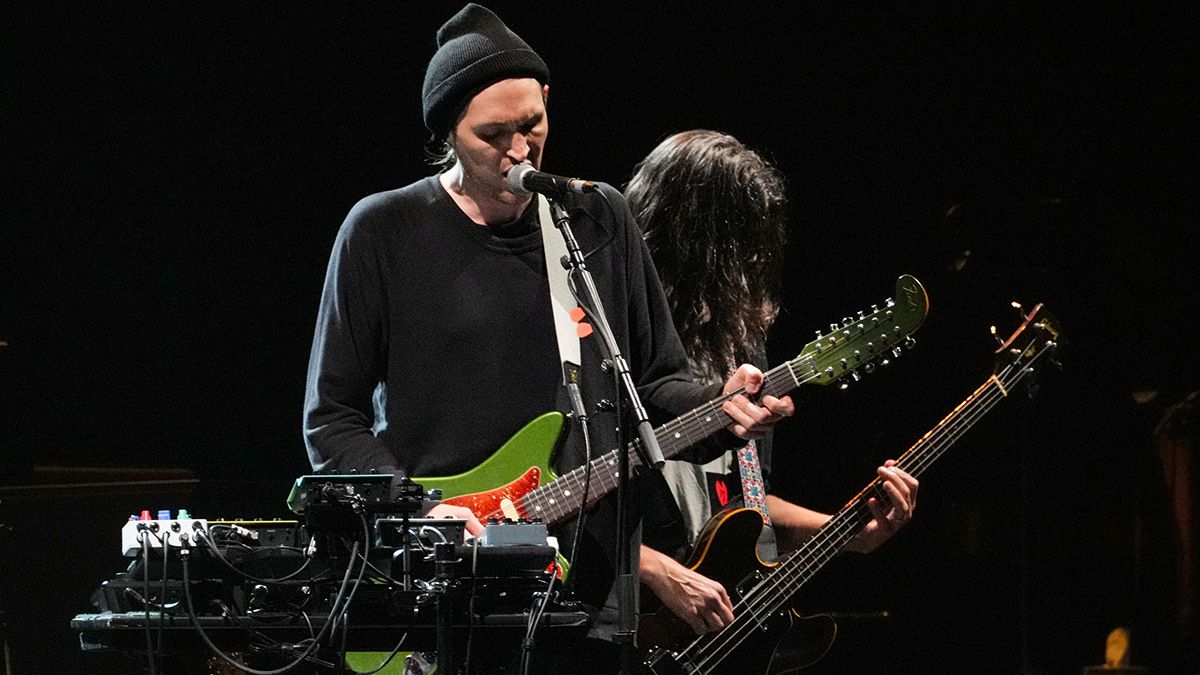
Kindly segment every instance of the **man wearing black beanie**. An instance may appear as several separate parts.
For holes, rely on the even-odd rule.
[[[549,71],[541,58],[491,11],[471,3],[440,27],[422,91],[424,122],[440,147],[441,173],[399,189],[367,196],[352,209],[338,233],[327,272],[309,365],[304,414],[304,438],[314,470],[389,472],[417,477],[454,475],[476,468],[527,422],[547,410],[570,410],[562,376],[537,200],[513,193],[504,176],[517,163],[540,166],[548,131]],[[658,426],[722,394],[722,385],[695,385],[647,249],[623,197],[609,185],[599,184],[600,193],[580,195],[565,204],[576,223],[588,223],[575,229],[617,342],[652,421]],[[589,636],[610,640],[616,614],[614,595],[615,501],[610,493],[590,510],[571,574],[577,595],[596,617]],[[616,424],[605,404],[618,396],[596,338],[580,339],[582,397],[593,418],[591,446],[600,453],[617,447]],[[732,433],[751,438],[794,410],[790,399],[764,396],[757,404],[740,394],[723,405]],[[582,433],[569,433],[555,455],[554,466],[561,473],[586,462]],[[745,365],[724,386],[724,392],[744,387],[753,394],[761,386],[762,372]],[[609,655],[586,665],[600,672],[616,670],[615,650],[588,647]],[[579,656],[586,645],[558,646],[557,656]],[[731,434],[706,448],[710,455],[733,443]],[[473,663],[472,667],[494,672],[494,664]]]

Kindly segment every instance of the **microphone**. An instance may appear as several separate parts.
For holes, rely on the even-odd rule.
[[[526,196],[536,193],[551,197],[560,197],[572,193],[580,194],[599,191],[593,182],[574,178],[567,178],[538,171],[531,164],[516,164],[507,173],[507,183],[512,192],[520,196]]]

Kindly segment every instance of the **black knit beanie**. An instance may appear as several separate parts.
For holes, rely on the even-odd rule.
[[[455,118],[469,98],[490,84],[506,78],[528,76],[545,85],[549,77],[548,68],[542,59],[494,13],[483,7],[471,2],[444,24],[437,32],[438,49],[427,67],[422,93],[424,123],[437,139],[443,137],[455,122]]]

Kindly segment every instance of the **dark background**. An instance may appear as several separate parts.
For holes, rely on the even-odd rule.
[[[832,511],[869,480],[881,459],[899,454],[991,373],[991,323],[1004,335],[1018,322],[1009,301],[1045,302],[1069,332],[1063,372],[1045,379],[1038,399],[1006,402],[922,479],[919,518],[875,556],[837,560],[805,589],[803,608],[848,613],[826,670],[1068,672],[1103,662],[1104,635],[1118,624],[1134,626],[1139,661],[1165,670],[1184,668],[1166,620],[1171,559],[1162,488],[1147,442],[1161,410],[1197,387],[1196,89],[1185,65],[1195,56],[1196,24],[1185,12],[1135,7],[711,8],[656,2],[640,9],[520,3],[494,7],[551,65],[551,133],[544,169],[623,184],[637,161],[668,133],[698,127],[726,130],[773,160],[788,178],[792,217],[783,313],[771,340],[775,360],[795,356],[817,329],[891,295],[895,277],[910,272],[925,282],[933,307],[912,354],[848,390],[809,388],[797,395],[799,413],[779,434],[774,484],[785,497]],[[357,199],[425,176],[419,91],[437,28],[458,6],[432,2],[371,8],[238,3],[214,9],[143,4],[76,11],[8,6],[3,30],[4,182],[0,250],[0,438],[7,486],[45,485],[64,473],[47,467],[192,471],[196,488],[131,490],[83,488],[7,493],[3,502],[4,608],[18,672],[82,668],[67,623],[99,581],[121,568],[117,532],[131,511],[183,506],[208,517],[283,516],[287,486],[308,467],[299,431],[304,377],[324,268],[337,226]],[[442,387],[469,387],[471,382],[441,382],[432,363],[421,376]]]

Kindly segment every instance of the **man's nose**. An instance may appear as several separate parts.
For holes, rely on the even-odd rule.
[[[509,154],[511,159],[516,163],[523,163],[527,158],[529,151],[529,145],[527,137],[521,133],[515,133],[509,148]]]

